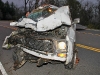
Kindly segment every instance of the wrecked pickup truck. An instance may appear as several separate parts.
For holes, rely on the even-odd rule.
[[[74,68],[77,63],[78,59],[77,58],[77,50],[75,45],[76,39],[76,33],[75,35],[76,27],[76,23],[79,23],[80,20],[78,18],[74,19],[74,21],[71,20],[71,15],[69,10],[69,6],[65,6],[59,7],[59,8],[53,5],[44,5],[46,6],[41,6],[31,12],[27,18],[22,18],[17,22],[12,22],[11,21],[10,26],[14,26],[18,27],[18,29],[14,31],[8,36],[6,37],[2,47],[8,49],[14,47],[16,48],[13,53],[14,67],[15,69],[19,68],[23,65],[24,65],[26,61],[29,61],[37,63],[37,66],[42,66],[43,64],[52,63],[58,62],[63,63],[66,69],[70,69]]]

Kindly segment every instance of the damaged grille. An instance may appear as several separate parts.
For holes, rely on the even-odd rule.
[[[32,50],[36,50],[39,51],[37,50],[42,51],[52,53],[54,50],[53,44],[54,46],[53,41],[40,39],[32,39],[28,38],[26,41],[26,43],[27,41],[26,46],[32,49]]]

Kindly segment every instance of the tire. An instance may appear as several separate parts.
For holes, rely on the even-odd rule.
[[[77,56],[78,54],[76,49],[73,54],[72,65],[73,63],[72,68],[73,69],[76,67],[77,63],[76,64],[77,58]]]
[[[24,65],[26,61],[25,58],[25,52],[24,52],[19,48],[17,47],[15,51],[14,49],[12,56],[13,56],[14,64],[14,68],[17,69]]]
[[[77,50],[75,45],[74,43],[73,53],[73,57],[71,62],[66,65],[65,63],[65,68],[70,70],[75,68],[76,67],[76,63],[78,51]]]

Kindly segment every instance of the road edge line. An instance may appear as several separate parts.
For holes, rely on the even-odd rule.
[[[3,66],[1,62],[0,63],[0,69],[2,73],[2,75],[8,75]]]

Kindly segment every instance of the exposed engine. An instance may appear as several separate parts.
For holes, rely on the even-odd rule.
[[[61,26],[57,28],[56,29],[44,32],[37,32],[32,30],[32,29],[18,28],[17,32],[16,30],[15,32],[17,33],[13,35],[8,39],[8,43],[14,45],[19,45],[23,47],[28,48],[28,49],[38,51],[36,50],[48,52],[52,53],[54,50],[54,46],[53,48],[54,44],[53,42],[58,41],[54,39],[65,39],[67,34],[68,27],[64,26]]]

